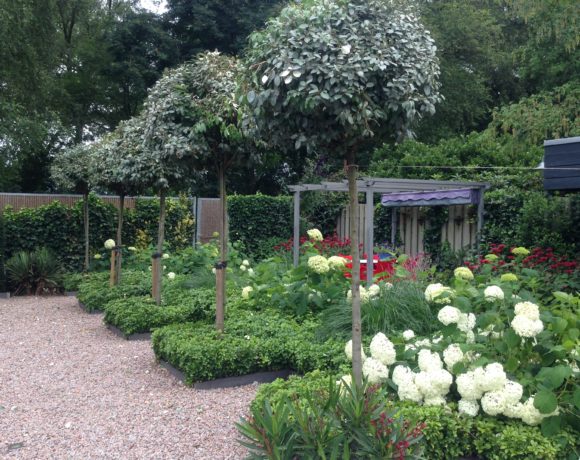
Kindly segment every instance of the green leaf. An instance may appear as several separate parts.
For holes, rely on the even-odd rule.
[[[555,411],[557,407],[558,403],[557,397],[552,391],[542,390],[535,395],[534,402],[534,407],[539,410],[540,413],[545,414],[549,414]]]
[[[253,103],[256,97],[256,93],[252,90],[250,91],[249,91],[247,95],[247,99],[249,103]]]
[[[560,365],[555,367],[545,367],[540,370],[535,379],[539,381],[548,388],[555,389],[559,387],[563,384],[565,379],[571,375],[571,370],[569,367]]]
[[[519,345],[521,341],[521,338],[511,329],[507,329],[504,333],[503,338],[504,342],[509,346],[507,347],[513,348]]]
[[[579,408],[580,410],[580,387],[577,387],[574,392],[573,396],[574,404],[578,410]]]
[[[519,366],[519,362],[517,358],[513,356],[511,356],[507,361],[505,365],[505,369],[509,372],[515,372]]]
[[[569,329],[567,334],[571,340],[578,340],[578,339],[580,335],[580,330],[576,328],[572,328],[570,329]]]
[[[555,332],[560,333],[564,332],[568,324],[568,321],[562,318],[558,318],[553,324],[554,330]]]
[[[561,423],[562,419],[561,416],[554,416],[546,418],[542,421],[541,428],[542,434],[547,437],[553,436],[559,433],[561,429]]]

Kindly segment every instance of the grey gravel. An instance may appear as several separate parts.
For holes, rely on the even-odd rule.
[[[102,315],[89,315],[78,307],[76,297],[20,297],[0,301],[0,458],[35,459],[243,459],[246,451],[238,444],[235,423],[248,412],[249,405],[255,394],[256,385],[214,390],[195,390],[185,386],[157,364],[149,341],[125,341],[110,331],[102,324]]]

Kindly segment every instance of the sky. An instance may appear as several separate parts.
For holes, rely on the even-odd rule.
[[[166,10],[166,4],[165,0],[140,0],[140,3],[142,7],[146,9],[155,13],[160,14],[164,13]]]

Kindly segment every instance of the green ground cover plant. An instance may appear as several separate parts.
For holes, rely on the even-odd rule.
[[[319,369],[337,369],[346,361],[340,352],[343,347],[342,343],[331,339],[321,341],[316,339],[316,330],[319,325],[315,320],[307,319],[299,323],[278,313],[269,311],[257,312],[238,311],[232,313],[226,321],[226,333],[220,334],[209,324],[186,324],[172,325],[155,330],[152,337],[153,348],[157,357],[168,362],[185,373],[189,385],[198,381],[205,381],[223,377],[237,376],[260,371],[288,369],[301,373]]]

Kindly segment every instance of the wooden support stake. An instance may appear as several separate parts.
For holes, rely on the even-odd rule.
[[[152,297],[157,300],[160,296],[158,284],[158,281],[160,273],[159,269],[160,267],[160,257],[152,257]]]
[[[116,252],[113,248],[113,250],[111,250],[110,267],[110,287],[112,287],[115,285],[116,273]]]

